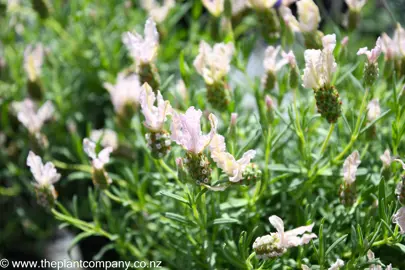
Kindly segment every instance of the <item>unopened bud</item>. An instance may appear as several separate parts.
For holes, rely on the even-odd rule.
[[[270,93],[275,87],[277,83],[277,78],[275,73],[271,71],[269,71],[263,75],[261,82],[263,90],[267,93]]]
[[[349,10],[348,17],[347,26],[349,31],[353,31],[354,30],[357,28],[360,21],[360,12],[357,10]]]
[[[112,182],[112,181],[108,174],[105,170],[104,167],[98,167],[93,165],[92,168],[92,176],[93,184],[97,187],[101,189],[107,189],[108,187]]]
[[[341,100],[339,94],[337,90],[334,86],[328,86],[330,87],[325,87],[315,90],[315,96],[318,112],[330,123],[336,123],[341,114],[342,101]]]
[[[230,122],[230,126],[236,126],[238,114],[236,113],[232,113],[231,116]]]
[[[241,181],[237,183],[239,183],[245,185],[249,185],[258,181],[261,180],[262,176],[262,172],[256,164],[252,163],[250,163],[245,169],[243,172],[242,177],[243,177]]]
[[[142,63],[138,68],[138,73],[140,80],[142,86],[144,83],[148,83],[154,91],[157,91],[157,89],[160,89],[160,77],[156,67],[153,63]]]
[[[35,100],[40,100],[43,98],[44,92],[42,85],[42,84],[39,78],[35,78],[37,79],[34,81],[28,80],[27,85],[27,90],[30,97]]]
[[[32,6],[35,11],[39,14],[42,19],[46,19],[49,15],[49,9],[45,1],[43,0],[32,0]]]
[[[37,199],[37,203],[43,207],[47,209],[50,209],[54,207],[57,197],[57,193],[53,185],[49,184],[51,185],[41,185],[35,186],[35,191]]]
[[[167,155],[171,148],[171,144],[170,135],[165,131],[161,131],[157,132],[154,132],[148,133],[145,135],[149,149],[151,150],[152,157],[158,159],[162,158]]]
[[[405,176],[404,174],[401,178],[401,182],[399,182],[396,188],[395,195],[396,193],[399,202],[403,205],[405,205]]]
[[[379,74],[379,70],[378,63],[366,63],[364,67],[364,72],[363,77],[364,83],[366,87],[370,87],[374,84],[377,79]]]
[[[339,194],[341,203],[347,207],[352,206],[354,203],[356,199],[356,188],[355,183],[349,184],[347,182],[343,182],[345,183],[341,184]]]
[[[304,32],[303,34],[306,48],[309,49],[323,49],[322,38],[324,35],[323,33],[317,30],[313,32]]]
[[[287,249],[283,248],[279,248],[280,240],[277,236],[277,234],[270,234],[260,237],[258,237],[253,244],[253,249],[255,250],[256,256],[260,259],[265,259],[278,257],[285,253]]]
[[[274,114],[275,104],[271,97],[268,95],[265,96],[266,113],[269,123],[273,121],[274,117]]]
[[[196,154],[190,152],[186,154],[186,158],[183,161],[188,172],[193,181],[198,185],[203,184],[209,184],[211,180],[211,174],[212,170],[210,166],[210,163],[208,159],[205,154],[202,153]]]
[[[226,111],[227,108],[230,102],[230,91],[229,87],[226,82],[221,81],[223,82],[215,82],[212,84],[208,84],[206,85],[207,89],[207,99],[211,106],[219,111]]]

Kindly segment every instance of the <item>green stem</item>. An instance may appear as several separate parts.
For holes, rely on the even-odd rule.
[[[330,128],[327,136],[321,148],[321,150],[319,156],[323,156],[322,155],[325,151],[332,134],[335,127],[335,123],[332,123],[330,126]]]

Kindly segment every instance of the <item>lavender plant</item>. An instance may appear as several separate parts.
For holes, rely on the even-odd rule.
[[[70,249],[79,245],[85,258],[96,260],[161,261],[164,269],[405,269],[405,85],[405,32],[387,1],[373,0],[366,1],[258,0],[98,1],[34,1],[5,1],[0,24],[6,26],[0,30],[0,203],[4,213],[0,219],[0,256],[30,252],[37,258],[47,257],[40,247],[62,228],[75,234]],[[384,16],[381,24],[370,30],[367,26],[376,16]],[[90,243],[95,251],[86,253],[86,243]],[[392,38],[384,32],[393,32]]]

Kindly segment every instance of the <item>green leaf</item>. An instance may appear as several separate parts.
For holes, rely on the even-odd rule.
[[[213,224],[216,225],[221,224],[225,224],[240,223],[240,221],[236,219],[232,218],[216,218],[218,219],[214,219]]]
[[[405,254],[405,245],[398,243],[396,243],[395,246],[399,248],[402,252],[403,253]]]
[[[349,234],[346,234],[344,235],[339,238],[331,245],[330,245],[325,254],[325,257],[327,257],[330,252],[339,244],[345,240],[346,240],[346,239],[348,235]]]
[[[174,213],[170,212],[166,212],[165,215],[168,218],[179,222],[187,225],[191,225],[191,223],[195,223],[189,220],[184,216]]]
[[[191,207],[190,204],[190,202],[185,199],[184,198],[180,196],[175,194],[168,191],[162,191],[158,192],[158,195],[160,195],[168,197],[176,200],[182,203],[186,204]]]
[[[72,259],[71,254],[72,249],[81,241],[95,234],[93,233],[95,232],[83,232],[79,234],[72,240],[70,247],[69,247],[67,252],[69,256],[70,259]]]

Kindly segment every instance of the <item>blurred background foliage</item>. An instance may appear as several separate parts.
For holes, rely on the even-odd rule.
[[[101,223],[106,223],[111,230],[124,231],[122,239],[113,248],[105,238],[94,236],[79,243],[84,259],[92,259],[97,253],[105,259],[134,258],[126,243],[131,242],[140,247],[141,258],[164,260],[164,266],[175,269],[212,268],[216,265],[228,265],[233,260],[238,268],[235,241],[243,230],[250,232],[257,224],[261,233],[272,231],[267,221],[270,208],[273,213],[290,213],[289,224],[302,225],[309,219],[325,218],[328,224],[326,235],[331,233],[329,242],[351,231],[351,222],[354,217],[358,224],[367,224],[364,234],[371,232],[376,224],[365,211],[355,210],[350,214],[338,203],[336,182],[331,182],[327,176],[320,176],[317,180],[318,192],[302,194],[296,190],[303,182],[298,173],[301,163],[293,149],[299,147],[289,140],[293,133],[279,128],[286,138],[273,150],[274,165],[283,164],[290,168],[273,166],[274,174],[286,180],[276,182],[256,205],[250,204],[247,189],[230,190],[228,194],[216,194],[209,203],[209,215],[237,220],[218,227],[209,227],[209,235],[215,235],[228,246],[222,251],[196,254],[177,224],[161,216],[179,206],[178,202],[157,194],[168,187],[157,173],[148,173],[155,164],[142,152],[141,126],[139,118],[134,121],[136,132],[121,129],[115,124],[114,113],[108,92],[102,86],[105,81],[113,82],[119,72],[129,67],[132,63],[121,41],[122,32],[133,30],[142,33],[147,14],[139,6],[139,1],[81,0],[45,0],[49,14],[40,15],[29,0],[21,0],[19,5],[7,9],[7,2],[2,0],[0,10],[0,130],[3,135],[0,145],[0,254],[8,258],[42,258],[48,241],[57,237],[58,221],[49,213],[37,205],[31,184],[32,178],[25,165],[28,152],[31,148],[28,132],[19,123],[10,111],[10,102],[24,99],[27,95],[27,79],[23,67],[24,48],[29,44],[42,43],[47,50],[41,76],[46,99],[52,101],[57,108],[53,121],[43,128],[51,146],[42,153],[45,160],[58,160],[71,164],[88,164],[80,143],[92,129],[111,128],[117,130],[121,142],[129,147],[134,154],[131,161],[117,156],[108,168],[119,179],[127,179],[127,190],[114,191],[123,197],[137,202],[132,206],[138,210],[131,212],[105,198],[88,199],[93,192],[89,173],[68,169],[62,170],[63,178],[57,185],[60,203],[76,212],[84,220],[92,220],[96,215]],[[190,93],[193,97],[189,104],[179,101],[176,96],[175,83],[180,77],[181,65],[185,63],[192,69],[192,62],[197,53],[200,40],[212,41],[212,18],[198,0],[179,1],[164,23],[160,25],[160,50],[157,64],[162,81],[162,91],[176,108],[184,109],[193,104],[202,109],[206,107],[202,94],[203,82],[194,71],[190,78]],[[355,54],[360,47],[371,46],[382,32],[392,33],[395,26],[394,18],[405,26],[405,0],[386,0],[393,14],[388,12],[383,1],[369,0],[363,11],[363,19],[358,29],[350,35],[349,56],[337,62],[342,67],[341,75],[351,69],[355,78],[361,77],[362,67],[360,63],[353,71],[353,64],[359,61]],[[375,199],[373,193],[377,188],[379,169],[379,157],[365,152],[380,153],[390,144],[390,122],[380,125],[383,130],[377,137],[383,144],[378,146],[369,143],[361,150],[366,156],[361,167],[373,169],[359,178],[360,183],[372,180],[363,190],[364,200],[371,205]],[[257,29],[257,21],[254,15],[249,15],[234,29],[240,54],[234,60],[235,73],[246,71],[253,47],[264,43]],[[239,146],[256,139],[261,130],[251,108],[238,105],[244,91],[251,92],[243,83],[235,89],[234,110],[240,112]],[[343,1],[317,0],[323,19],[321,27],[325,33],[335,32],[339,40],[347,34],[341,27],[342,17],[347,8]],[[344,81],[340,86],[346,108],[357,107],[362,94],[353,87],[356,83]],[[397,248],[384,247],[377,253],[385,263],[391,262],[405,270],[403,255]],[[307,131],[311,134],[318,128],[326,135],[328,127],[319,121]],[[291,252],[302,259],[308,252],[301,248]],[[226,124],[229,119],[225,113],[222,117],[221,131],[226,131]],[[302,90],[302,102],[312,101],[311,95]],[[303,108],[300,113],[309,121],[313,113]],[[387,86],[381,82],[375,92],[383,94]],[[354,115],[349,108],[346,117],[350,123],[354,123]],[[281,102],[287,90],[281,86],[280,95],[275,97]],[[336,254],[343,254],[350,251],[340,245]],[[292,48],[303,51],[303,47],[298,41]],[[319,144],[323,139],[313,138],[312,147]],[[231,83],[237,85],[243,78],[235,77]],[[297,53],[298,62],[303,63],[303,53]],[[389,95],[380,94],[385,102],[389,100]],[[348,136],[345,132],[339,139],[347,141]],[[175,151],[170,158],[174,169]],[[69,229],[75,234],[80,233],[75,229]],[[399,150],[405,151],[403,142]],[[177,190],[171,183],[170,189]]]

